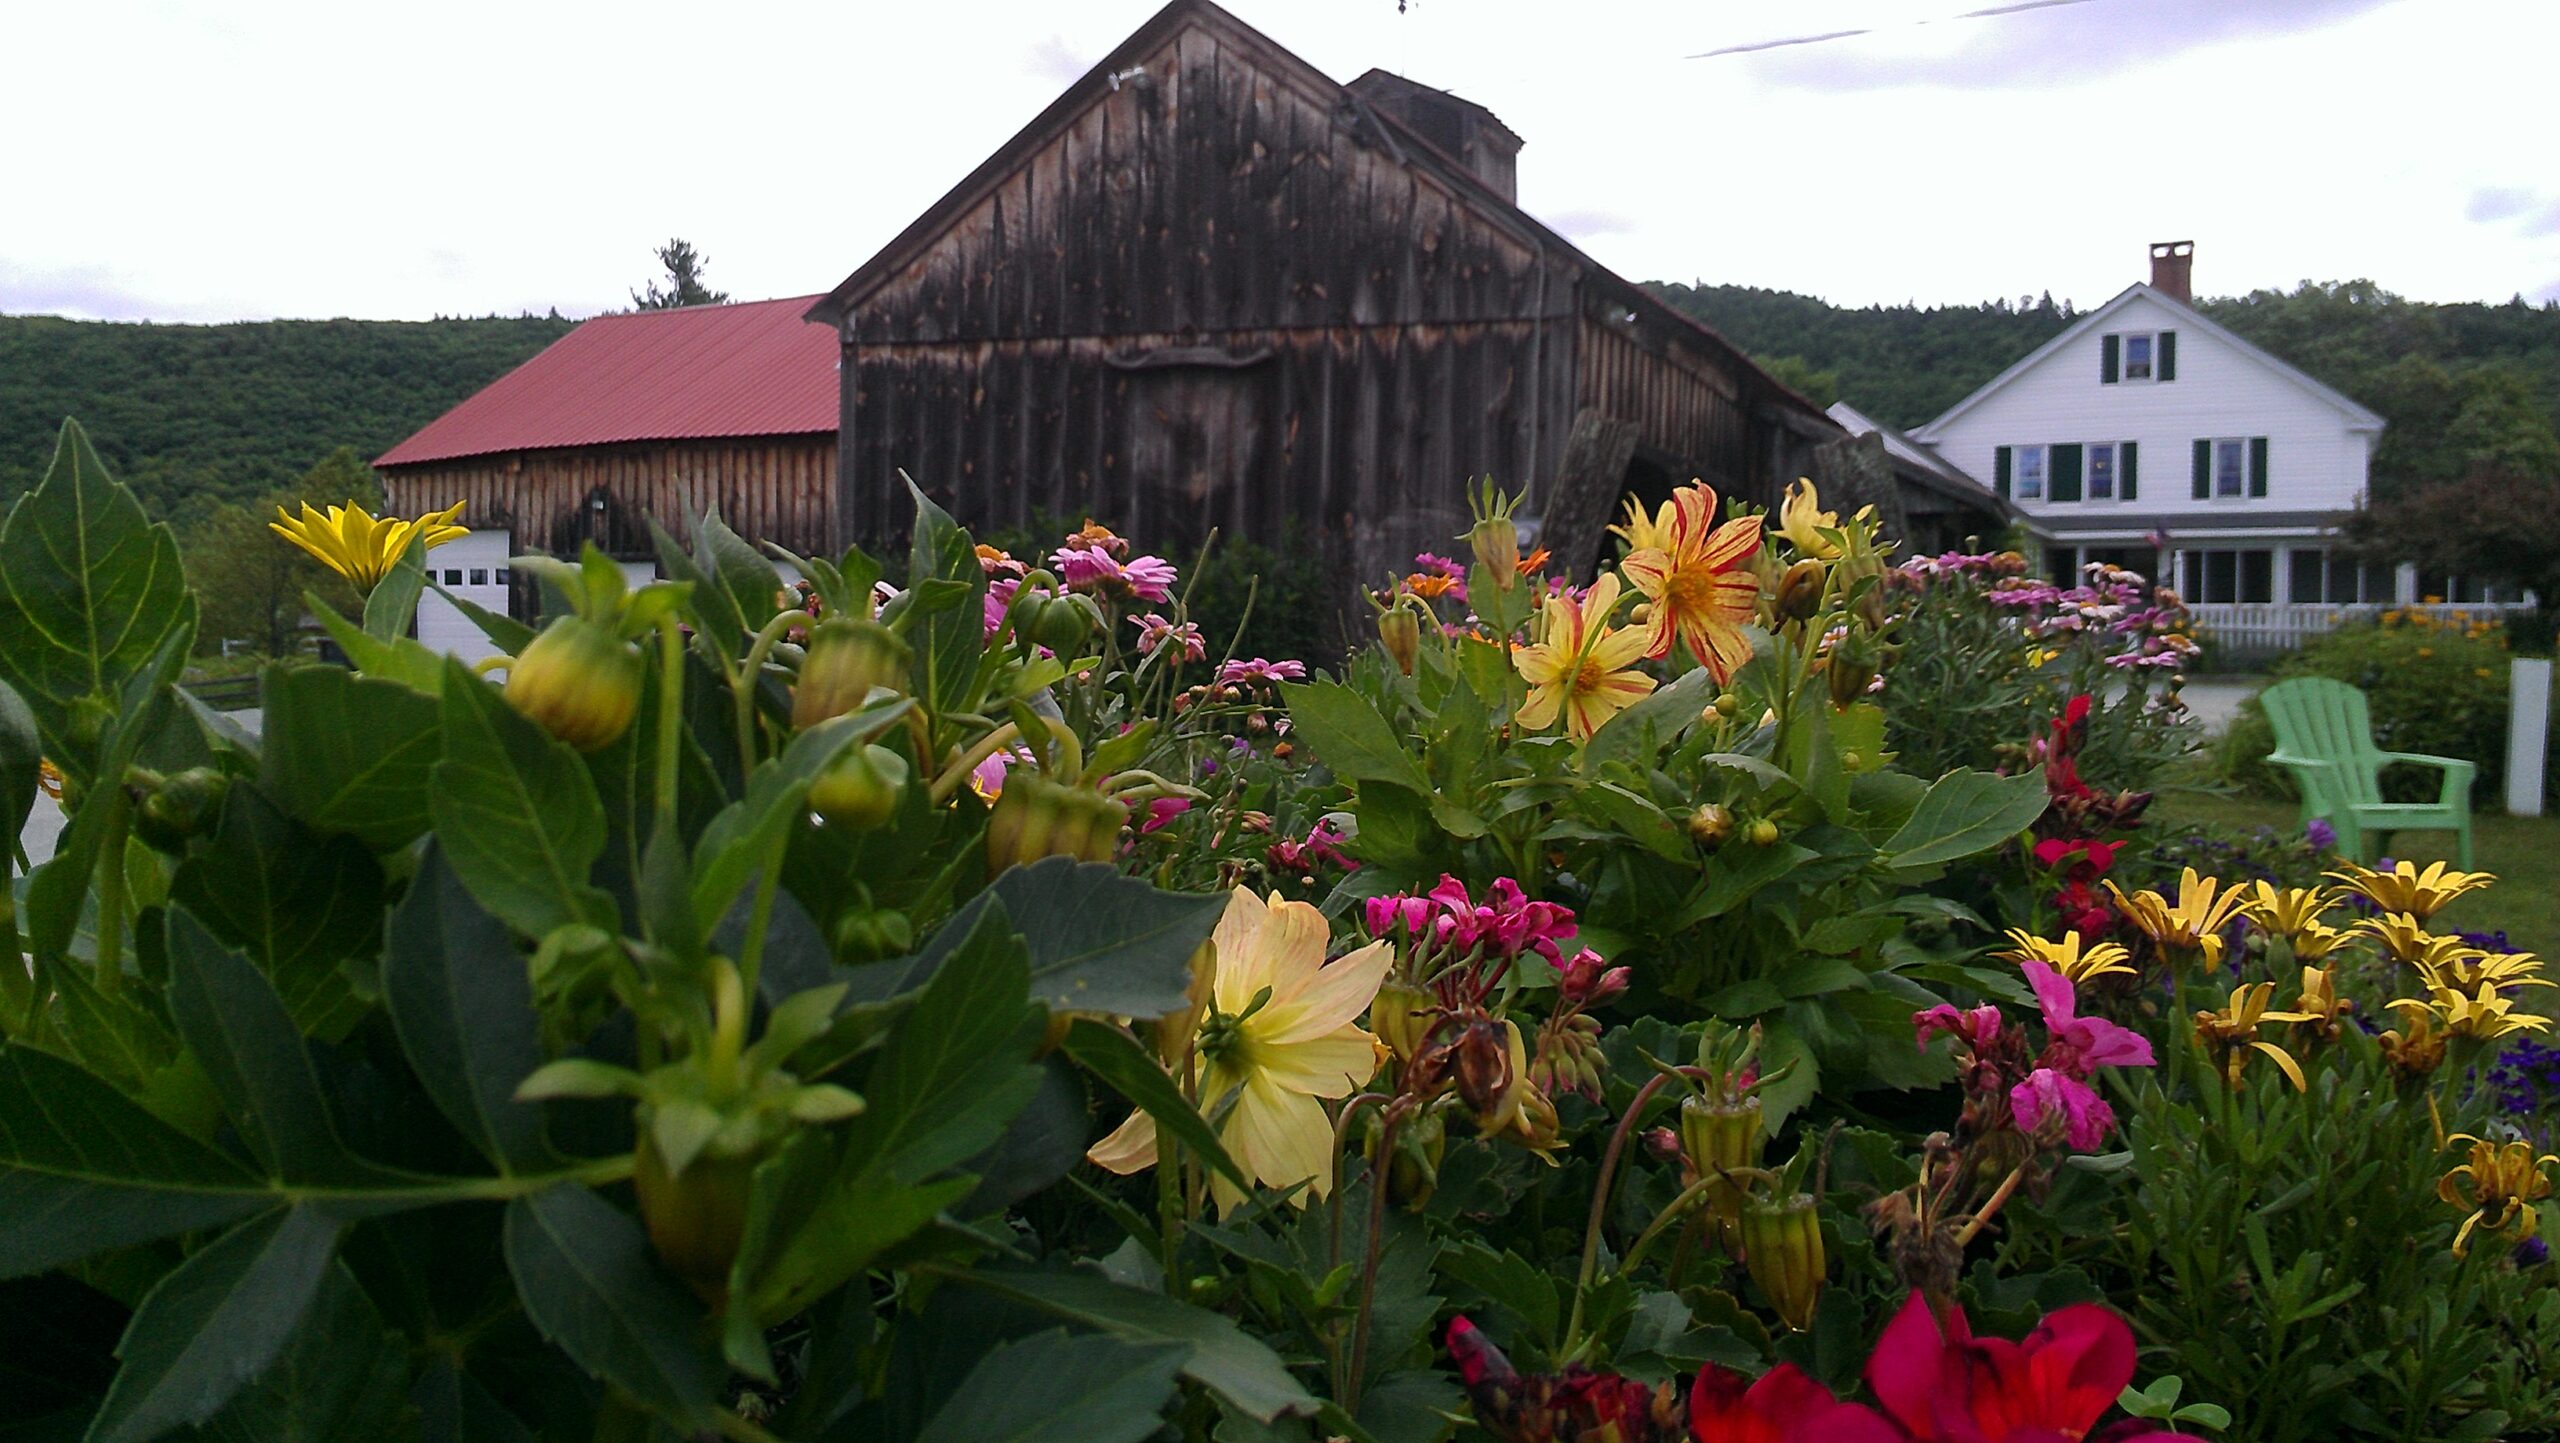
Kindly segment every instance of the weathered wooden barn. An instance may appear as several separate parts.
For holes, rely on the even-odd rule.
[[[1379,580],[1463,531],[1470,477],[1530,489],[1528,508],[1560,562],[1587,571],[1623,494],[1657,497],[1694,475],[1727,494],[1769,503],[1840,428],[1712,331],[1654,300],[1518,208],[1513,181],[1520,139],[1483,107],[1377,70],[1340,84],[1208,0],[1173,0],[810,312],[841,340],[840,517],[847,538],[877,543],[905,530],[904,471],[967,523],[997,527],[1092,515],[1167,548],[1216,529],[1270,543],[1316,544],[1347,576]]]
[[[651,556],[650,518],[684,535],[684,517],[712,506],[743,533],[809,553],[830,546],[836,500],[836,384],[832,333],[802,319],[814,298],[802,298],[602,316],[590,320],[377,459],[393,512],[411,515],[462,500],[465,524],[496,540],[495,557],[533,552],[571,555],[590,539],[614,557],[635,561]],[[440,567],[454,556],[447,547],[435,553]]]

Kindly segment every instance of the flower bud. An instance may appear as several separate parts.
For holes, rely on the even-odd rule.
[[[1746,1268],[1784,1325],[1798,1333],[1810,1327],[1816,1302],[1827,1275],[1827,1262],[1816,1199],[1805,1193],[1783,1199],[1751,1202],[1744,1207],[1741,1230]]]
[[[1102,622],[1098,609],[1090,598],[1080,595],[1061,594],[1050,598],[1040,613],[1034,639],[1061,657],[1073,657],[1090,639]]]
[[[1519,584],[1518,568],[1520,557],[1516,525],[1508,515],[1495,514],[1476,521],[1467,536],[1476,563],[1491,574],[1498,590],[1509,591]]]
[[[1698,807],[1689,817],[1686,828],[1690,839],[1703,849],[1712,852],[1731,836],[1734,824],[1729,810],[1720,804],[1706,803]]]
[[[1824,673],[1831,701],[1835,707],[1844,708],[1863,698],[1877,675],[1877,663],[1872,643],[1862,640],[1848,640],[1837,646],[1829,657]]]
[[[894,816],[909,777],[905,759],[887,748],[874,744],[850,747],[809,789],[809,806],[831,826],[858,832],[885,825]]]
[[[1706,1182],[1703,1200],[1714,1232],[1730,1253],[1740,1251],[1742,1212],[1749,1195],[1748,1180],[1735,1174],[1760,1167],[1767,1136],[1763,1124],[1763,1107],[1757,1096],[1721,1103],[1699,1095],[1683,1101],[1680,1113],[1680,1144],[1691,1168]]]
[[[582,752],[595,752],[620,738],[630,725],[639,703],[644,671],[638,652],[607,629],[573,614],[555,618],[512,660],[503,692],[509,704],[554,736]]]
[[[1369,1016],[1371,1030],[1400,1062],[1411,1062],[1435,1019],[1432,1013],[1435,1002],[1429,993],[1408,983],[1390,980],[1380,987],[1372,1003]]]
[[[1386,1174],[1390,1198],[1417,1212],[1427,1205],[1436,1188],[1439,1168],[1445,1154],[1446,1130],[1442,1113],[1431,1109],[1409,1119],[1397,1129],[1393,1150],[1387,1161]],[[1374,1166],[1378,1140],[1383,1128],[1373,1112],[1363,1149]]]
[[[1796,562],[1785,571],[1777,587],[1775,603],[1776,614],[1782,619],[1800,621],[1811,617],[1819,607],[1825,579],[1825,565],[1821,561],[1808,558]]]
[[[1064,784],[1024,768],[1011,773],[989,816],[985,839],[989,877],[1054,854],[1086,861],[1107,861],[1114,854],[1129,813],[1127,805],[1093,790]]]
[[[1775,844],[1779,839],[1779,827],[1774,819],[1761,818],[1752,822],[1747,830],[1747,840],[1754,846],[1767,846]]]
[[[1518,1106],[1514,1094],[1526,1057],[1514,1025],[1484,1017],[1469,1023],[1458,1037],[1455,1049],[1455,1087],[1461,1103],[1473,1114],[1481,1131],[1494,1132],[1507,1125]]]
[[[643,1120],[632,1179],[647,1233],[662,1262],[694,1292],[716,1308],[726,1305],[730,1269],[740,1246],[747,1215],[753,1171],[759,1159],[752,1155],[720,1157],[708,1151],[692,1160],[681,1173],[669,1174],[653,1140],[654,1129]]]
[[[1409,677],[1415,674],[1420,648],[1420,620],[1409,607],[1397,606],[1382,612],[1378,618],[1377,627],[1381,647],[1397,667],[1400,673]]]
[[[874,686],[901,693],[907,689],[911,649],[883,624],[867,619],[840,616],[819,624],[810,639],[793,688],[792,725],[801,730],[862,707]]]
[[[187,839],[208,834],[217,819],[231,779],[214,767],[191,767],[162,779],[143,796],[133,814],[133,830],[148,846],[174,853],[183,849]]]

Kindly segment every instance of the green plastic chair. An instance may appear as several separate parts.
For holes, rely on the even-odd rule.
[[[2473,868],[2470,792],[2478,769],[2473,761],[2381,750],[2374,743],[2366,695],[2353,686],[2328,678],[2298,677],[2271,686],[2257,698],[2271,724],[2277,745],[2269,760],[2291,772],[2302,794],[2302,820],[2325,819],[2337,834],[2339,847],[2346,855],[2368,863],[2378,860],[2383,840],[2395,830],[2446,829],[2457,833],[2459,868]],[[2383,801],[2378,778],[2385,767],[2399,762],[2440,768],[2444,776],[2439,797],[2433,803],[2395,803]]]

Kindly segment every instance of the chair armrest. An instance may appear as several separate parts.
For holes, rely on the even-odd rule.
[[[2440,806],[2468,805],[2470,792],[2476,778],[2477,764],[2469,760],[2399,752],[2386,752],[2381,754],[2386,762],[2438,767],[2444,774],[2438,802]]]
[[[2270,763],[2290,767],[2335,769],[2341,764],[2332,760],[2295,756],[2279,750],[2270,753],[2267,758]]]

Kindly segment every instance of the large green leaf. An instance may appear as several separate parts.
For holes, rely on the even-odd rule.
[[[342,1226],[314,1207],[277,1209],[242,1223],[199,1251],[158,1282],[144,1298],[118,1347],[121,1366],[89,1434],[91,1443],[146,1443],[176,1428],[199,1423],[210,1417],[279,1356],[320,1290]]]
[[[314,593],[304,593],[305,605],[343,650],[356,670],[366,678],[390,681],[432,696],[441,690],[445,674],[445,658],[407,635],[385,640],[367,633],[361,626],[341,616]]]
[[[1094,1272],[1038,1272],[1025,1269],[987,1267],[968,1271],[935,1271],[952,1282],[997,1293],[1077,1325],[1137,1344],[1186,1343],[1191,1347],[1181,1366],[1182,1374],[1218,1394],[1231,1407],[1264,1423],[1286,1414],[1313,1413],[1318,1402],[1288,1371],[1276,1353],[1223,1316],[1153,1292],[1121,1286]]]
[[[0,531],[0,679],[15,687],[32,712],[49,754],[76,782],[89,783],[96,754],[94,726],[172,635],[192,639],[198,606],[185,581],[174,536],[166,525],[151,522],[132,493],[109,476],[77,422],[65,421],[51,465],[36,488],[17,499]],[[74,715],[89,713],[85,726]]]
[[[1053,857],[1005,872],[987,890],[1013,918],[1028,919],[1032,998],[1054,1011],[1078,1011],[1139,1018],[1159,1017],[1183,1005],[1191,981],[1190,959],[1213,930],[1228,901],[1223,894],[1197,895],[1162,891],[1106,865]]]
[[[16,1443],[79,1439],[114,1374],[113,1348],[129,1316],[128,1308],[81,1282],[58,1272],[0,1282],[0,1438]]]
[[[604,812],[590,775],[576,753],[522,716],[457,661],[448,660],[442,699],[443,758],[435,767],[431,811],[450,863],[465,886],[489,911],[527,935],[541,937],[562,924],[581,922],[610,927],[618,924],[610,899],[588,881],[607,834]]]
[[[403,1437],[408,1420],[410,1359],[406,1340],[388,1330],[371,1300],[342,1262],[325,1271],[316,1297],[276,1361],[193,1436],[217,1443],[335,1443]],[[473,1434],[492,1443],[505,1443],[506,1433]]]
[[[386,642],[409,635],[425,580],[425,545],[413,541],[366,597],[362,617],[365,633]]]
[[[263,679],[262,786],[288,811],[319,831],[353,834],[378,853],[405,846],[429,827],[430,772],[443,753],[436,699],[397,683],[361,677],[341,667],[270,667]]]
[[[198,849],[179,866],[171,884],[171,898],[194,913],[222,942],[242,948],[266,975],[302,1032],[335,1039],[352,1026],[363,1010],[342,963],[375,955],[381,944],[384,881],[380,865],[363,845],[349,836],[319,836],[297,822],[253,784],[237,782],[227,796],[213,846]]]
[[[699,1344],[704,1319],[699,1304],[659,1267],[638,1223],[587,1188],[564,1185],[510,1203],[504,1226],[504,1254],[526,1311],[542,1334],[592,1373],[689,1428],[707,1427],[722,1375],[713,1356]]]
[[[928,984],[858,1085],[867,1109],[843,1126],[826,1173],[816,1169],[813,1149],[780,1196],[762,1196],[739,1257],[732,1295],[752,1298],[758,1316],[773,1321],[795,1313],[852,1275],[932,1217],[932,1210],[968,1193],[971,1180],[940,1177],[993,1144],[1038,1086],[1040,1072],[1030,1061],[1042,1022],[1028,1000],[1028,956],[1001,903],[989,903]]]
[[[421,1371],[411,1393],[420,1408],[420,1443],[536,1443],[536,1438],[524,1422],[506,1409],[472,1374],[450,1357],[430,1361]]]
[[[11,844],[22,834],[39,792],[38,777],[43,745],[32,713],[14,687],[0,681],[0,824],[5,824]]]
[[[382,978],[384,1003],[419,1081],[449,1121],[501,1171],[538,1170],[555,1163],[538,1106],[515,1100],[514,1088],[543,1063],[526,964],[507,928],[470,897],[437,845],[431,841],[407,896],[393,915]]]
[[[27,930],[34,951],[40,955],[63,956],[76,929],[117,808],[100,805],[78,807],[59,838],[54,858],[31,874],[27,900]],[[57,751],[51,755],[73,778],[83,778],[90,760],[102,753],[95,774],[122,778],[167,710],[175,681],[183,667],[192,631],[171,631],[144,667],[126,678],[98,753],[84,750],[76,767]]]
[[[913,680],[916,692],[936,714],[951,709],[974,676],[984,652],[983,603],[987,585],[983,567],[978,563],[970,535],[908,478],[908,488],[916,512],[910,546],[908,585],[912,592],[935,580],[954,583],[962,593],[957,603],[919,617],[907,634],[915,652]]]
[[[1319,760],[1344,779],[1393,783],[1427,798],[1435,792],[1415,758],[1373,704],[1362,694],[1336,682],[1317,681],[1300,684],[1282,684],[1279,689],[1289,711],[1293,732]]]
[[[1072,1336],[1056,1330],[989,1349],[919,1435],[916,1443],[1136,1443],[1157,1431],[1182,1364],[1192,1349],[1180,1341],[1134,1343],[1103,1335]]]
[[[274,1204],[257,1179],[237,1162],[155,1117],[111,1086],[73,1064],[22,1045],[0,1045],[0,1218],[0,1278],[68,1264],[102,1250],[229,1222]]]
[[[1068,1056],[1094,1074],[1174,1136],[1178,1142],[1243,1189],[1250,1190],[1251,1184],[1202,1115],[1185,1099],[1169,1073],[1156,1058],[1120,1029],[1080,1017],[1072,1024],[1062,1045]]]
[[[324,1094],[302,1040],[277,993],[247,960],[223,945],[189,910],[173,907],[168,922],[171,1012],[178,1030],[211,1079],[235,1130],[271,1176],[297,1181],[349,1177],[359,1172],[336,1134]]]
[[[1906,823],[1881,847],[1887,866],[1906,871],[1938,866],[1990,849],[2025,829],[2041,816],[2050,801],[2042,772],[2031,771],[2012,777],[1960,769],[1941,777],[1921,800]]]

